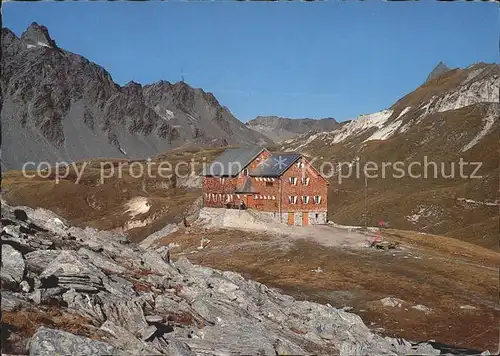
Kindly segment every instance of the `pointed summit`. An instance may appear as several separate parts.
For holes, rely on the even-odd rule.
[[[449,67],[441,61],[440,61],[438,65],[434,68],[428,76],[425,82],[429,82],[429,81],[442,75],[452,69]]]
[[[45,47],[58,48],[55,41],[51,38],[47,28],[35,22],[33,22],[28,28],[21,36],[21,40],[29,46],[33,46],[38,47],[42,46]]]

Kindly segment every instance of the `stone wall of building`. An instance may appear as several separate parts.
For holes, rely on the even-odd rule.
[[[293,212],[294,221],[293,225],[302,226],[303,218],[303,214],[308,214],[308,220],[307,218],[308,225],[326,224],[327,220],[327,211],[319,212]],[[284,224],[288,224],[289,213],[287,212],[280,213],[276,212],[272,212],[253,210],[253,213],[257,215],[262,217],[263,220],[271,219],[275,221],[280,222]]]

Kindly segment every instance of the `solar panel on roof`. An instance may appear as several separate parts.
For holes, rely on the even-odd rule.
[[[283,173],[299,158],[300,158],[300,154],[296,153],[274,153],[269,157],[260,163],[256,168],[250,169],[249,174],[251,176],[257,177],[262,176],[279,176]]]

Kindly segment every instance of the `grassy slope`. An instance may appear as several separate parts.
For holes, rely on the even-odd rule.
[[[373,161],[377,163],[403,161],[408,165],[411,161],[423,162],[426,155],[429,161],[444,162],[448,173],[453,162],[457,163],[462,156],[465,161],[482,162],[481,171],[482,179],[443,178],[440,174],[434,179],[433,168],[429,169],[430,177],[426,179],[394,179],[390,173],[386,178],[368,179],[367,203],[368,225],[375,225],[378,220],[389,220],[394,227],[448,235],[479,244],[485,247],[498,249],[498,224],[494,223],[498,213],[498,206],[475,205],[465,204],[458,198],[466,198],[482,202],[487,201],[494,202],[497,198],[499,170],[498,154],[493,154],[498,148],[499,125],[475,147],[468,152],[460,153],[461,146],[450,140],[439,140],[422,144],[428,132],[434,130],[434,136],[450,137],[461,132],[470,132],[471,140],[475,133],[471,126],[473,122],[479,120],[484,109],[479,105],[472,108],[464,108],[455,112],[457,116],[452,118],[441,115],[432,115],[423,120],[419,128],[407,135],[400,135],[386,141],[370,142],[356,153],[362,165],[364,161]],[[340,185],[335,177],[331,182],[330,209],[330,218],[338,223],[359,225],[364,223],[364,179],[345,179]],[[406,218],[418,212],[419,206],[428,207],[428,212],[417,222],[413,223]],[[354,154],[353,153],[339,152],[332,160],[341,161]],[[415,171],[423,173],[423,169]]]
[[[103,184],[99,184],[101,174],[100,163],[109,160],[99,159],[94,159],[85,168],[83,178],[75,185],[76,175],[73,170],[68,178],[56,183],[53,176],[45,179],[41,178],[26,178],[18,171],[6,172],[3,176],[2,185],[3,199],[14,205],[24,205],[32,207],[41,207],[51,210],[69,220],[71,224],[79,226],[89,226],[101,229],[122,231],[130,219],[130,215],[125,212],[125,204],[131,199],[138,196],[147,198],[150,204],[149,212],[137,216],[133,219],[141,225],[145,224],[131,229],[125,232],[134,240],[139,240],[173,222],[180,222],[188,209],[201,194],[201,190],[196,188],[188,189],[176,186],[175,180],[158,177],[157,169],[152,169],[152,173],[158,178],[134,178],[126,168],[122,170],[123,174],[121,179],[117,173],[111,178],[105,180]],[[177,162],[184,161],[189,162],[192,158],[199,162],[194,169],[199,172],[204,157],[210,162],[222,149],[197,150],[174,150],[164,155],[156,157],[153,161],[159,162],[168,160],[174,167]],[[117,164],[120,160],[111,160]],[[146,164],[145,160],[140,163]],[[84,163],[79,161],[80,166]]]

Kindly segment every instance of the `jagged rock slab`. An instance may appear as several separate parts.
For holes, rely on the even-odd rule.
[[[24,260],[22,254],[11,246],[9,245],[2,245],[1,275],[1,279],[7,283],[15,284],[19,284],[23,280],[25,268]]]
[[[4,311],[9,311],[9,312],[17,310],[27,306],[30,303],[28,303],[14,294],[8,291],[2,291],[1,298],[1,310]]]
[[[116,347],[124,350],[128,350],[132,353],[138,355],[144,355],[161,354],[161,350],[159,350],[146,342],[138,339],[134,334],[130,332],[126,329],[117,325],[111,321],[107,320],[100,328],[100,332],[101,331],[104,338],[108,343]]]
[[[25,254],[25,259],[27,268],[31,271],[39,274],[45,269],[46,269],[49,264],[54,261],[61,252],[60,250],[38,250]]]
[[[90,339],[85,337],[79,336],[63,331],[51,329],[44,327],[40,327],[30,341],[29,354],[33,356],[75,355],[87,356],[104,355],[112,355],[125,354],[125,353],[107,343]]]
[[[90,292],[95,292],[104,289],[103,281],[107,276],[87,259],[80,256],[74,251],[62,251],[43,271],[40,276],[42,287],[47,288],[58,286],[69,289],[73,289],[77,291]]]

